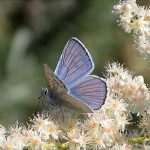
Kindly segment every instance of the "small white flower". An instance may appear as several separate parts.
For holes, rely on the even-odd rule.
[[[81,147],[85,150],[86,150],[86,145],[89,144],[90,139],[91,141],[90,135],[86,134],[85,133],[81,131],[79,136],[77,140],[76,141],[80,146]]]
[[[108,111],[111,110],[115,116],[121,116],[123,114],[127,111],[127,106],[129,105],[122,100],[114,99],[109,99],[107,102],[106,100],[105,107]]]
[[[90,133],[98,132],[98,130],[100,126],[100,122],[97,117],[98,116],[92,115],[93,116],[89,119],[87,119],[83,125],[83,128],[86,130],[92,132]]]
[[[40,149],[44,143],[44,141],[42,141],[41,136],[36,133],[37,132],[32,132],[31,136],[28,142],[29,147],[34,150]]]
[[[120,116],[116,117],[116,120],[118,128],[122,130],[123,131],[124,131],[127,124],[129,124],[127,117],[124,115],[122,116]]]
[[[112,141],[108,138],[107,134],[106,134],[102,132],[98,132],[98,133],[92,136],[92,140],[90,144],[92,149],[93,150],[105,149],[108,145],[109,148],[109,144],[110,146]]]
[[[0,127],[0,148],[3,147],[4,144],[6,140],[5,133],[6,135],[6,131],[5,126],[4,128],[1,124]]]
[[[53,139],[56,139],[54,140],[58,139],[58,135],[60,131],[59,130],[57,126],[52,122],[50,122],[44,129],[43,127],[42,135],[43,135],[45,139],[49,139],[50,135]]]
[[[4,144],[5,149],[10,150],[22,150],[23,149],[25,145],[23,140],[21,136],[16,136],[18,135],[14,136],[8,136]]]

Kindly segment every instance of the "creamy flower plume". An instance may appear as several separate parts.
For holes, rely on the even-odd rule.
[[[119,16],[118,22],[120,27],[121,26],[124,30],[124,31],[129,33],[133,32],[134,38],[134,42],[136,47],[139,52],[145,56],[149,55],[150,53],[150,9],[143,6],[138,6],[136,2],[136,0],[126,0],[124,1],[120,1],[120,3],[114,6],[113,13]]]
[[[62,113],[59,117],[53,116],[52,112],[49,116],[49,113],[39,114],[32,119],[30,119],[30,123],[27,127],[18,123],[11,127],[7,130],[2,126],[0,126],[0,149],[16,150],[29,149],[35,150],[39,149],[44,150],[48,149],[55,150],[62,149],[67,150],[65,149],[75,150],[73,149],[82,150],[91,149],[95,150],[108,149],[115,149],[129,150],[134,148],[134,147],[138,148],[140,146],[131,145],[129,141],[137,143],[140,141],[146,141],[150,133],[144,131],[150,131],[149,120],[150,122],[150,109],[149,90],[146,85],[142,76],[135,76],[121,65],[118,63],[107,64],[106,71],[106,81],[108,89],[107,97],[105,103],[100,110],[95,110],[94,113],[85,116],[81,116],[76,114],[70,110],[66,111],[66,109],[61,110]],[[139,132],[135,132],[134,130],[128,128],[134,123],[136,123],[141,128],[143,128],[142,133],[137,130]],[[135,122],[132,115],[134,113],[140,118],[139,123]],[[147,147],[147,145],[145,144],[141,146]],[[142,137],[145,132],[146,136]],[[60,119],[60,116],[64,118]],[[63,122],[59,121],[63,120]],[[130,132],[129,134],[128,129]]]
[[[144,82],[144,80],[143,76],[134,76],[133,73],[129,72],[126,68],[125,70],[122,65],[115,63],[111,63],[113,64],[109,64],[106,68],[107,68],[108,75],[107,73],[107,84],[110,90],[110,92],[109,94],[114,98],[116,98],[120,100],[118,104],[120,103],[120,106],[118,106],[115,103],[113,99],[111,102],[115,104],[111,107],[116,107],[116,111],[117,111],[117,107],[123,108],[122,109],[122,110],[127,109],[122,107],[126,105],[128,105],[128,110],[133,113],[139,113],[143,115],[144,115],[145,111],[149,110],[147,109],[150,103],[149,101],[150,97],[150,95],[149,90]],[[125,105],[121,104],[122,101],[124,104]]]

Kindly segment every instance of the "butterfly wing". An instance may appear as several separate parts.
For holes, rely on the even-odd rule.
[[[67,43],[63,51],[56,68],[55,73],[59,78],[61,80],[70,88],[72,85],[86,75],[91,73],[94,68],[94,64],[92,59],[88,51],[85,47],[79,40],[75,38],[71,38]]]
[[[106,83],[98,77],[97,76],[89,75],[87,76],[82,79],[77,83],[70,89],[70,94],[75,96],[75,97],[79,99],[83,102],[85,103],[93,109],[99,109],[103,104],[106,97],[107,90]]]
[[[52,93],[55,94],[60,93],[64,91],[67,92],[68,91],[66,86],[64,84],[53,72],[46,64],[43,65],[44,73],[45,77],[48,90]]]
[[[62,101],[63,106],[67,107],[65,108],[70,108],[72,110],[82,113],[92,113],[93,111],[87,104],[82,102],[83,101],[79,101],[81,100],[67,93],[64,93],[60,95],[59,94],[58,98],[61,102]]]
[[[51,94],[52,93],[54,95],[55,99],[58,99],[56,100],[60,102],[58,103],[65,107],[69,108],[82,113],[91,113],[93,112],[91,108],[84,103],[78,99],[68,94],[68,92],[67,88],[64,84],[53,72],[46,64],[44,64],[43,69],[44,69],[44,73],[46,81],[47,87]],[[46,103],[46,106],[51,103],[50,102],[49,100],[47,105]]]

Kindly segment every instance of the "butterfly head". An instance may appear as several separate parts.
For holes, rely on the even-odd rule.
[[[42,88],[41,95],[42,97],[46,97],[48,94],[48,89],[46,88]]]
[[[42,88],[40,99],[42,96],[42,99],[45,99],[47,101],[51,101],[50,93],[48,89],[46,88]]]
[[[49,88],[42,88],[41,94],[41,98],[42,96],[44,100],[43,99],[43,103],[46,102],[47,102],[51,105],[56,106],[58,104],[57,101],[57,100],[53,95],[48,89]]]

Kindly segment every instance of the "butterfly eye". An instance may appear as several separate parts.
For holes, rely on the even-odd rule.
[[[48,92],[48,90],[46,89],[44,89],[44,95],[46,96]]]
[[[41,95],[46,96],[48,93],[48,89],[46,88],[42,88],[42,90]]]

